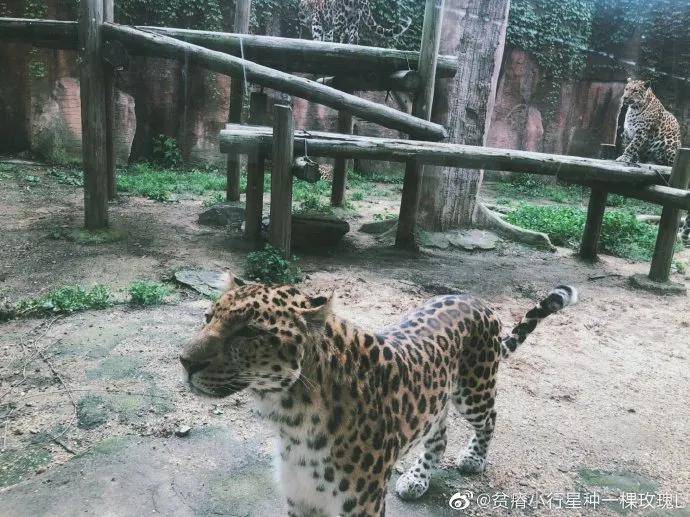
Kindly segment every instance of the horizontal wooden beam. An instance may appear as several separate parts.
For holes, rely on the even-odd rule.
[[[376,47],[342,44],[291,38],[250,35],[158,27],[136,27],[141,29],[172,37],[218,51],[234,55],[284,71],[337,75],[349,70],[354,71],[373,70],[384,75],[400,70],[415,69],[419,58],[418,52]],[[453,56],[439,56],[438,77],[453,77],[457,70],[457,58]]]
[[[295,138],[296,153],[303,154],[306,144],[309,156],[338,157],[403,162],[413,159],[420,163],[443,166],[531,173],[558,177],[568,181],[603,181],[608,187],[612,184],[631,186],[661,183],[670,175],[670,168],[657,166],[633,166],[622,163],[588,158],[445,143],[382,138],[311,131],[297,131]],[[252,127],[237,125],[227,125],[220,135],[220,151],[245,153],[258,148],[269,153],[272,145],[272,130],[268,127]]]
[[[385,77],[396,71],[403,71],[416,68],[418,60],[418,52],[375,47],[343,44],[287,38],[158,27],[137,26],[138,29],[172,37],[214,50],[244,58],[282,71],[310,73],[325,75],[340,75],[352,72],[372,71]],[[12,18],[0,18],[0,40],[11,40],[62,48],[77,48],[77,22]],[[437,77],[453,77],[457,69],[457,58],[453,56],[439,56]]]
[[[413,137],[440,140],[446,137],[446,132],[443,126],[423,120],[398,110],[339,91],[311,80],[286,73],[250,61],[195,45],[169,37],[142,31],[134,28],[107,23],[103,27],[104,39],[118,41],[131,53],[185,60],[191,64],[203,67],[215,72],[245,79],[256,84],[311,101],[325,105],[337,110],[345,110],[364,120],[376,123],[391,129],[402,131]]]
[[[67,21],[32,19],[14,18],[0,18],[0,40],[31,43],[37,46],[45,46],[53,48],[70,49],[76,49],[78,46],[78,25],[76,21]]]
[[[618,194],[623,196],[641,200],[660,205],[681,209],[690,210],[690,191],[661,185],[649,185],[638,187],[629,187],[621,185],[611,185],[610,183],[594,182],[585,182],[571,181],[569,182],[599,189],[603,189],[607,190],[609,194]]]

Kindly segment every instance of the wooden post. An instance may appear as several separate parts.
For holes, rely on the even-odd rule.
[[[108,184],[108,200],[114,200],[117,194],[116,177],[116,160],[114,140],[114,79],[115,79],[113,67],[104,61],[103,63],[104,71],[106,111],[106,133]],[[114,0],[103,0],[104,22],[114,22]]]
[[[244,104],[244,96],[246,85],[243,77],[233,77],[231,80],[231,87],[230,104],[228,121],[231,123],[241,123]],[[227,157],[227,180],[226,197],[227,201],[240,201],[240,157],[236,154],[229,154]],[[251,5],[251,0],[236,0],[235,5],[234,32],[240,34],[244,34],[249,32],[249,24]]]
[[[668,282],[677,236],[679,221],[679,209],[664,206],[659,224],[658,234],[649,274],[650,280],[657,282]],[[681,148],[678,152],[672,170],[669,186],[680,189],[687,189],[690,182],[690,148]]]
[[[599,188],[592,187],[589,200],[586,223],[584,228],[579,255],[582,259],[590,261],[597,260],[598,248],[608,194],[606,190]],[[600,154],[601,158],[609,160],[615,158],[616,152],[616,148],[615,144],[601,144]]]
[[[104,69],[101,57],[102,40],[101,31],[104,18],[104,0],[82,0],[80,22],[80,86],[82,129],[82,152],[84,172],[85,212],[85,227],[91,231],[108,227],[107,201],[108,197],[108,158],[106,112],[106,103]]]
[[[257,247],[261,241],[261,229],[263,206],[265,163],[266,154],[258,148],[256,150],[248,154],[247,173],[246,211],[245,224],[245,238],[253,243]],[[252,92],[250,98],[250,107],[249,124],[261,125],[266,124],[268,104],[268,96],[262,92]]]
[[[270,227],[269,237],[270,244],[275,248],[281,250],[285,258],[291,258],[292,184],[293,186],[292,167],[294,156],[294,121],[291,105],[274,105],[273,113],[274,121],[273,129],[274,133],[271,186]]]
[[[341,157],[335,159],[333,174],[331,197],[331,206],[343,206],[347,177],[347,170],[350,160]],[[339,134],[352,134],[353,126],[353,118],[350,112],[344,111],[339,111],[338,118],[337,130]]]
[[[421,88],[415,97],[412,108],[412,115],[425,120],[430,120],[435,86],[436,74],[443,16],[444,0],[426,0],[424,22],[418,66]],[[400,248],[417,249],[415,237],[415,229],[419,205],[423,172],[423,166],[418,160],[409,160],[406,164],[406,168],[397,231],[395,245]]]

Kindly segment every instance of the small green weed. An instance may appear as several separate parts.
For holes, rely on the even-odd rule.
[[[674,262],[674,266],[676,270],[679,274],[685,274],[687,270],[687,264],[684,262],[677,260],[675,261]]]
[[[201,205],[205,208],[209,208],[216,205],[226,202],[226,196],[224,192],[213,192],[210,197],[206,198]]]
[[[299,282],[302,278],[302,273],[297,263],[297,257],[288,260],[283,257],[280,251],[267,244],[263,250],[250,253],[246,257],[245,274],[249,279],[259,281],[268,284],[289,284]]]
[[[41,179],[39,176],[33,175],[25,175],[23,178],[25,182],[32,184],[35,184],[40,183]]]
[[[634,213],[624,210],[610,210],[605,213],[602,229],[601,242],[602,250],[616,256],[639,261],[651,260],[657,233],[657,227],[638,221]],[[506,217],[507,221],[518,226],[546,233],[555,245],[577,248],[579,244],[586,220],[586,211],[578,208],[555,206],[538,206],[526,204],[521,206]]]
[[[174,138],[160,134],[152,139],[152,158],[154,163],[165,168],[178,168],[182,163],[182,155],[177,142]]]
[[[38,315],[71,313],[91,309],[103,309],[111,306],[113,302],[111,293],[105,285],[95,285],[90,290],[78,285],[69,285],[54,290],[39,298],[23,300],[18,303],[16,311],[17,315]]]
[[[297,209],[295,212],[301,214],[319,214],[328,215],[333,213],[332,206],[320,196],[316,194],[309,194],[304,196]]]
[[[55,178],[59,184],[61,184],[79,187],[83,186],[83,172],[78,170],[70,170],[50,169],[49,174]]]
[[[360,190],[355,192],[351,195],[352,202],[353,201],[360,201],[364,200],[365,196],[364,192]]]
[[[388,220],[395,219],[397,216],[386,209],[385,209],[383,213],[377,213],[373,215],[375,221],[386,221]]]
[[[147,306],[160,305],[164,303],[167,296],[168,296],[172,293],[172,289],[170,287],[160,283],[151,281],[135,281],[129,286],[130,302],[133,305]]]

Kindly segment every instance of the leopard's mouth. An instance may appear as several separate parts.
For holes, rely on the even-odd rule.
[[[188,384],[192,392],[196,395],[209,398],[224,398],[239,392],[247,387],[249,383],[235,383],[219,386],[207,386],[200,383],[195,383],[191,375],[188,380]]]

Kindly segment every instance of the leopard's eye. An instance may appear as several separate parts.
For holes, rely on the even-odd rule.
[[[206,323],[210,323],[213,317],[213,310],[208,310],[205,314],[205,319]]]

